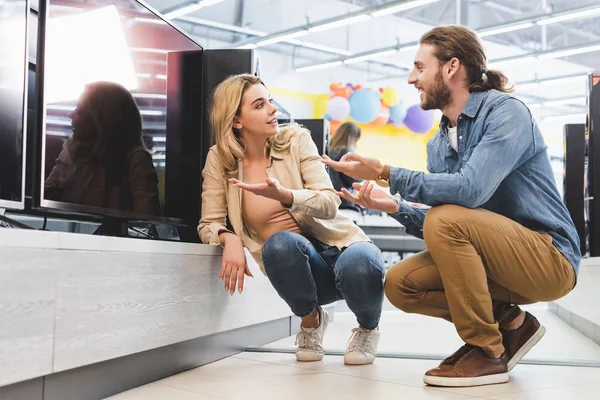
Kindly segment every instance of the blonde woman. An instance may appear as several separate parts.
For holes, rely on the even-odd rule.
[[[297,124],[279,126],[269,92],[261,79],[251,75],[236,75],[228,78],[217,87],[214,94],[211,115],[216,143],[209,151],[203,173],[202,216],[198,230],[203,243],[223,245],[223,258],[220,276],[232,296],[236,289],[241,293],[244,286],[244,275],[252,276],[247,264],[243,247],[247,248],[278,293],[302,321],[297,340],[297,361],[320,361],[324,356],[323,338],[328,322],[328,314],[321,306],[344,298],[357,318],[359,326],[353,330],[344,358],[345,364],[369,364],[374,361],[380,334],[378,327],[382,307],[384,270],[381,252],[356,225],[347,218],[337,214],[339,200],[308,131]],[[228,215],[233,231],[224,226]]]

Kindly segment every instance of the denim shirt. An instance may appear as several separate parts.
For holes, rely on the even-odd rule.
[[[552,235],[554,246],[569,260],[577,274],[581,258],[578,235],[568,211],[560,197],[554,178],[545,142],[528,108],[519,100],[505,93],[495,90],[472,93],[457,121],[458,152],[451,147],[448,140],[448,119],[443,115],[439,130],[427,145],[427,168],[431,174],[400,168],[392,168],[390,175],[391,192],[400,194],[404,200],[433,206],[445,204],[454,204],[469,208],[482,208],[504,216],[532,230]],[[408,234],[422,238],[422,229],[427,210],[413,208],[402,200],[399,213],[391,216],[406,226]]]

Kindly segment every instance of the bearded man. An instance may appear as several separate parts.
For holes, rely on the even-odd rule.
[[[391,193],[400,195],[402,200],[393,199],[371,183],[355,184],[358,193],[354,195],[344,190],[338,195],[365,207],[385,211],[404,225],[408,233],[424,239],[427,250],[399,262],[388,271],[385,286],[387,298],[400,310],[446,319],[453,323],[465,345],[424,376],[425,383],[442,386],[472,386],[507,382],[509,372],[546,332],[533,315],[520,309],[518,305],[558,299],[574,289],[581,256],[576,229],[559,195],[543,137],[527,106],[509,94],[508,80],[500,71],[488,69],[485,51],[476,34],[462,26],[440,26],[422,35],[409,81],[420,91],[420,105],[424,110],[439,109],[443,113],[439,130],[427,145],[427,167],[430,174],[382,164],[375,159],[348,153],[338,163],[324,157],[323,163],[351,177],[390,185]],[[414,208],[407,202],[427,204],[431,209]]]

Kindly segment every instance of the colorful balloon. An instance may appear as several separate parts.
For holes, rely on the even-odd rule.
[[[390,119],[395,123],[402,122],[406,116],[407,112],[406,108],[405,108],[403,103],[399,102],[396,106],[390,107]]]
[[[413,132],[421,134],[425,133],[432,129],[434,122],[434,114],[432,110],[423,110],[418,103],[412,106],[407,110],[407,114],[403,121],[407,128]]]
[[[343,97],[338,96],[333,98],[328,102],[326,114],[333,120],[340,121],[346,119],[350,113],[350,104],[348,100]]]
[[[388,106],[382,105],[380,111],[380,112],[376,119],[370,123],[370,125],[375,126],[381,126],[386,125],[390,118],[390,110]]]
[[[377,118],[381,109],[381,104],[376,93],[370,90],[365,89],[361,89],[354,92],[349,98],[350,110],[350,116],[358,123],[368,124]]]
[[[386,88],[382,90],[382,100],[383,104],[389,107],[392,107],[398,104],[400,100],[399,95],[396,89],[392,88]]]

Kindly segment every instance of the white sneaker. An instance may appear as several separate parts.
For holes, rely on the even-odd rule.
[[[324,334],[328,324],[328,312],[319,306],[317,306],[319,317],[319,326],[315,328],[306,328],[301,326],[300,330],[297,334],[295,344],[297,345],[296,356],[297,360],[305,362],[320,361],[323,359],[324,354],[324,350],[322,346]]]
[[[369,330],[359,327],[352,330],[353,334],[349,340],[344,357],[344,363],[351,365],[359,365],[372,364],[376,358],[377,348],[380,337],[379,327]]]

